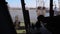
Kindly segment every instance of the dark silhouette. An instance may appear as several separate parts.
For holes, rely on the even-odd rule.
[[[8,10],[7,2],[4,0],[0,0],[0,34],[17,34],[14,27],[10,14]]]
[[[41,25],[39,21],[37,21],[35,25],[37,29],[40,29]]]
[[[40,27],[41,29],[41,21],[43,20],[44,16],[43,15],[39,15],[37,18],[38,20],[35,25],[37,31],[36,34],[41,34]]]
[[[60,23],[59,25],[60,20],[57,19],[60,19],[60,16],[55,16],[51,18],[50,18],[46,26],[46,28],[54,34],[60,34]]]
[[[30,22],[29,11],[25,9],[25,4],[24,0],[21,0],[21,2],[23,14],[25,24],[26,34],[29,34],[30,27],[29,29],[30,25]]]
[[[32,29],[36,28],[35,27],[34,23],[33,25],[32,23]]]
[[[53,5],[53,0],[50,0],[50,17],[53,17],[54,16]]]

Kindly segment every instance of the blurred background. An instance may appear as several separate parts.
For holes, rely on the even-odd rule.
[[[37,20],[37,12],[36,11],[38,6],[47,8],[45,10],[46,14],[45,12],[45,17],[51,16],[49,15],[50,5],[50,0],[24,0],[26,4],[25,6],[28,11],[29,9],[30,22],[35,24]],[[21,0],[5,0],[8,2],[8,6],[10,14],[12,18],[13,22],[14,23],[16,19],[17,18],[20,23],[19,26],[25,27],[23,26],[25,26],[24,21],[22,9],[21,2]],[[54,16],[56,16],[57,13],[58,15],[59,9],[59,4],[58,0],[53,0],[53,10],[55,10],[55,12]],[[16,29],[17,33],[26,33],[25,29],[19,30]],[[17,17],[16,18],[16,16],[17,16]]]

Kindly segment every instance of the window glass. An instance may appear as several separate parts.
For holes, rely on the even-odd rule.
[[[59,8],[60,4],[59,6],[60,0],[53,0],[53,4],[54,16],[60,15],[59,14]]]
[[[25,3],[26,5],[25,6],[27,10],[29,10],[30,20],[32,23],[36,23],[37,20],[38,14],[44,14],[45,17],[48,17],[49,16],[50,0],[25,0]],[[42,8],[41,11],[37,12],[37,8],[40,6]],[[44,9],[43,11],[42,9]],[[43,8],[43,7],[45,7]],[[41,12],[39,13],[39,12]],[[45,8],[45,9],[44,8]],[[43,12],[43,13],[42,13]]]
[[[21,4],[21,1],[19,0],[6,0],[8,3],[8,7],[11,17],[13,21],[13,23],[15,26],[16,32],[19,33],[26,33],[26,30],[24,29],[21,30],[21,26],[23,29],[25,27],[23,15]]]

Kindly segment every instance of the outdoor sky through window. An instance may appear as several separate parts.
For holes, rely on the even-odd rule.
[[[21,0],[5,0],[7,1],[9,6],[12,7],[21,7]],[[29,7],[36,7],[36,0],[25,0],[26,6]],[[48,7],[49,7],[49,1],[51,0],[45,0],[45,6]],[[57,6],[58,8],[58,0],[53,0],[56,1]]]

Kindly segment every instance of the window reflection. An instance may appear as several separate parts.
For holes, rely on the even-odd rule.
[[[53,0],[53,4],[54,16],[60,15],[59,14],[59,6],[60,0]]]

